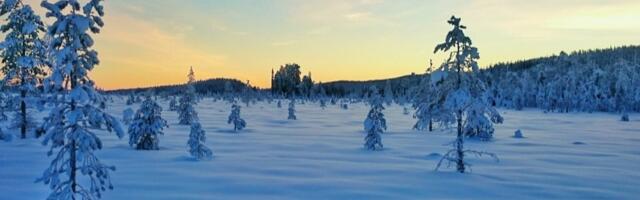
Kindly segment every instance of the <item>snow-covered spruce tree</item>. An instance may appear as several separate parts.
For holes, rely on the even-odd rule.
[[[633,103],[633,81],[631,76],[634,74],[632,65],[630,63],[623,61],[618,61],[615,65],[614,63],[615,68],[614,68],[616,75],[615,86],[614,84],[615,94],[616,110],[622,113],[621,121],[629,121],[628,111],[631,110],[631,106]]]
[[[13,135],[10,134],[5,132],[1,126],[0,128],[0,141],[4,141],[8,142],[12,140],[13,139]]]
[[[323,110],[327,107],[325,98],[320,98],[320,101],[319,99],[321,109]]]
[[[129,145],[139,150],[159,150],[159,141],[158,137],[163,134],[163,129],[168,127],[167,122],[161,117],[162,107],[155,102],[150,96],[147,96],[145,100],[141,104],[139,109],[137,110],[134,118],[128,129],[129,137]]]
[[[234,132],[240,131],[241,130],[246,127],[246,123],[245,120],[240,117],[240,112],[241,106],[238,105],[234,103],[233,105],[232,103],[232,109],[231,113],[228,118],[228,124],[233,124],[234,126]]]
[[[391,84],[389,80],[387,80],[385,85],[384,92],[384,103],[388,104],[386,105],[388,106],[392,105],[391,104],[395,98],[392,89]]]
[[[7,105],[7,98],[8,98],[4,91],[3,90],[1,86],[0,89],[0,122],[2,122],[8,120],[8,117],[5,112],[5,109]]]
[[[253,100],[254,96],[253,92],[249,79],[248,81],[247,79],[246,84],[242,92],[242,97],[241,95],[240,100],[247,106],[245,107],[249,107],[252,100]]]
[[[445,118],[439,121],[450,122],[455,121],[457,129],[457,139],[451,144],[455,147],[443,155],[436,168],[436,171],[445,160],[448,164],[455,163],[458,172],[464,173],[469,164],[464,161],[465,154],[474,154],[478,156],[486,155],[497,158],[494,154],[490,153],[464,149],[463,145],[465,134],[470,137],[480,137],[484,139],[490,139],[492,131],[492,123],[500,123],[504,120],[495,109],[488,104],[484,84],[476,75],[479,71],[476,59],[479,59],[477,48],[473,47],[471,39],[465,35],[463,30],[467,27],[460,24],[461,19],[453,16],[447,22],[454,27],[447,35],[445,42],[436,46],[434,52],[436,53],[440,51],[449,53],[449,57],[433,75],[438,83],[438,87],[439,95],[436,101],[440,101],[444,107],[441,112],[448,112],[453,114],[434,116],[437,118]]]
[[[297,120],[297,118],[295,114],[295,99],[292,97],[289,104],[288,111],[288,119],[291,120]]]
[[[48,156],[53,155],[53,150],[59,149],[50,165],[36,181],[48,184],[52,191],[46,199],[99,199],[103,191],[113,188],[110,179],[109,172],[115,170],[115,167],[104,164],[94,155],[94,151],[101,149],[102,145],[100,138],[87,127],[86,123],[90,113],[96,112],[100,113],[108,131],[115,131],[120,138],[125,133],[116,119],[94,106],[99,95],[95,90],[93,83],[89,78],[88,74],[98,63],[97,52],[91,48],[94,42],[89,33],[98,33],[103,25],[102,17],[104,12],[101,0],[91,0],[82,5],[80,1],[74,0],[58,0],[53,3],[44,0],[41,5],[47,10],[47,16],[55,19],[48,28],[47,33],[52,65],[52,75],[46,79],[47,91],[51,91],[54,95],[62,97],[51,110],[50,114],[43,123],[43,129],[47,131],[43,141],[43,145],[52,144]],[[84,179],[78,176],[84,174]]]
[[[414,88],[413,106],[415,110],[414,118],[418,119],[412,129],[421,130],[428,129],[428,131],[433,131],[433,121],[434,115],[438,114],[437,110],[439,107],[434,96],[435,92],[431,78],[431,71],[432,67],[431,64],[428,70],[427,68],[427,73],[423,75],[423,77],[420,82],[418,86]]]
[[[327,94],[325,89],[322,83],[323,82],[321,82],[317,84],[318,90],[317,98],[319,99],[320,105],[323,111],[327,106],[327,102],[326,104],[327,98]]]
[[[128,108],[123,111],[123,113],[122,122],[126,125],[130,125],[133,120],[134,115],[134,111],[130,108]]]
[[[177,101],[175,97],[171,97],[169,105],[169,110],[172,111],[177,111],[178,109]]]
[[[189,153],[193,156],[198,160],[207,160],[212,158],[212,151],[207,147],[204,144],[206,140],[205,132],[202,128],[200,123],[194,120],[191,124],[191,131],[189,137],[188,143],[189,149]]]
[[[36,87],[38,83],[38,77],[44,75],[43,65],[46,54],[46,48],[43,41],[40,38],[40,33],[45,31],[44,25],[40,18],[32,9],[29,5],[25,5],[19,0],[1,2],[0,16],[8,13],[7,21],[5,25],[0,26],[0,31],[5,35],[5,39],[0,44],[0,55],[2,58],[2,72],[5,74],[3,83],[8,83],[10,87],[15,87],[19,93],[14,102],[19,102],[18,111],[16,112],[11,125],[12,128],[19,128],[20,132],[21,138],[26,138],[27,132],[33,130],[36,126],[35,122],[29,115],[27,109],[31,103],[36,101],[29,98],[37,97],[32,93],[37,93]]]
[[[387,129],[386,120],[382,111],[385,109],[383,105],[383,98],[379,95],[378,90],[374,85],[371,88],[370,102],[369,103],[371,108],[364,122],[364,129],[366,133],[364,147],[368,150],[379,150],[383,148],[381,134]]]
[[[133,105],[131,104],[135,103],[135,99],[134,94],[133,92],[129,94],[126,100],[126,105]]]
[[[178,109],[179,119],[179,124],[184,125],[190,125],[194,121],[198,121],[198,114],[194,107],[197,102],[196,96],[195,89],[193,85],[195,82],[195,77],[194,72],[191,66],[188,76],[188,81],[186,86],[186,90],[184,91],[182,96],[180,99],[180,104]]]

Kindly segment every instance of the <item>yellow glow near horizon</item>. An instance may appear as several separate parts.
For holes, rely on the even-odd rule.
[[[490,0],[476,1],[454,0],[429,1],[415,0],[394,1],[376,0],[316,0],[298,1],[224,0],[216,1],[194,0],[183,1],[109,0],[104,3],[106,9],[105,26],[101,33],[94,36],[101,63],[90,75],[100,88],[110,89],[140,87],[185,83],[189,67],[193,65],[197,80],[220,77],[250,80],[252,84],[261,87],[269,87],[271,69],[290,62],[301,64],[304,75],[310,70],[315,81],[380,79],[423,72],[430,58],[437,65],[443,58],[432,53],[434,46],[442,41],[450,28],[445,22],[452,14],[463,18],[462,22],[469,27],[467,32],[481,52],[480,64],[484,66],[492,63],[551,55],[563,50],[567,51],[625,45],[640,44],[640,11],[640,1],[621,0],[617,1],[580,0],[558,1]],[[26,0],[40,12],[39,0]]]

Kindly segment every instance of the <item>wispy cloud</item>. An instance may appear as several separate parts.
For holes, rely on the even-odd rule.
[[[284,41],[274,42],[273,41],[272,46],[280,47],[285,46],[290,46],[296,44],[296,41],[292,40],[287,40],[289,41]]]
[[[118,78],[131,80],[132,84],[139,85],[154,85],[167,82],[176,83],[183,82],[184,77],[174,75],[179,74],[184,74],[187,65],[192,65],[200,67],[212,67],[224,65],[226,56],[203,51],[188,45],[183,35],[168,32],[157,27],[150,23],[124,15],[108,15],[105,20],[107,24],[102,33],[96,36],[101,42],[97,44],[102,53],[100,57],[102,62],[101,68],[111,68],[111,72],[118,71],[122,72],[131,71],[138,71],[138,73],[119,73]],[[95,77],[106,88],[117,87],[117,80],[112,79],[113,73],[102,73]],[[140,72],[145,73],[144,77],[139,75]],[[202,70],[203,74],[212,73]]]

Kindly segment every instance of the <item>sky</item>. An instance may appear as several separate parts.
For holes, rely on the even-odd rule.
[[[287,63],[299,63],[304,75],[311,71],[314,81],[365,80],[386,78],[424,72],[431,58],[436,65],[444,60],[444,54],[433,54],[434,46],[443,42],[446,34],[452,28],[445,22],[452,14],[462,18],[462,23],[468,27],[466,34],[471,37],[481,56],[479,63],[483,66],[501,62],[552,55],[565,51],[640,44],[640,1],[635,0],[382,0],[106,0],[105,5],[105,26],[100,34],[94,36],[101,63],[89,74],[99,87],[109,89],[140,87],[185,83],[190,65],[194,69],[197,79],[224,77],[250,81],[252,85],[265,88],[270,87],[271,70]],[[40,0],[24,0],[41,14]]]

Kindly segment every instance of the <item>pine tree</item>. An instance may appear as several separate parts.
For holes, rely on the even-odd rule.
[[[202,128],[200,123],[196,121],[195,121],[191,123],[191,131],[189,137],[188,143],[189,149],[189,153],[193,156],[198,160],[208,160],[212,158],[212,151],[207,147],[204,144],[206,140],[205,132]]]
[[[101,192],[112,188],[109,172],[114,171],[116,167],[103,164],[93,153],[102,148],[102,143],[99,137],[88,129],[86,122],[90,113],[96,112],[100,113],[108,131],[115,131],[120,138],[124,133],[117,120],[94,106],[99,95],[94,88],[93,82],[89,79],[88,72],[92,70],[98,62],[97,52],[91,49],[94,43],[89,32],[98,33],[103,25],[102,17],[104,12],[101,0],[92,0],[83,5],[78,0],[59,0],[54,3],[43,1],[41,5],[47,10],[47,16],[56,19],[48,28],[47,35],[50,39],[49,54],[55,56],[52,61],[52,75],[46,80],[48,91],[57,92],[53,94],[64,98],[52,108],[49,116],[43,124],[43,130],[47,130],[42,144],[51,144],[51,148],[47,155],[52,156],[54,149],[59,149],[50,165],[37,181],[42,182],[49,185],[52,192],[47,199],[97,199],[101,197]],[[79,180],[78,175],[86,175],[87,179]],[[88,186],[82,185],[89,182]]]
[[[416,95],[413,98],[413,106],[416,110],[414,116],[418,120],[413,127],[413,129],[420,130],[428,129],[428,131],[433,131],[433,122],[434,116],[440,112],[437,112],[440,107],[435,100],[434,95],[437,91],[434,91],[433,83],[431,78],[431,74],[432,64],[430,66],[417,87],[413,89]]]
[[[163,134],[162,130],[168,126],[166,121],[161,117],[162,107],[155,102],[150,96],[147,96],[145,100],[141,103],[140,107],[137,111],[133,120],[129,127],[128,132],[130,136],[129,143],[130,147],[135,145],[136,150],[159,150],[159,141],[158,137]]]
[[[188,81],[186,86],[186,90],[183,95],[180,99],[180,103],[178,111],[179,117],[179,124],[184,125],[190,125],[194,121],[198,121],[198,114],[194,107],[197,102],[195,91],[193,84],[195,83],[195,77],[193,69],[191,67],[188,76]]]
[[[392,89],[391,84],[389,80],[387,80],[385,85],[384,92],[384,100],[388,107],[389,107],[395,98]]]
[[[629,121],[629,117],[628,112],[631,108],[633,100],[633,82],[632,78],[633,74],[633,69],[631,64],[625,61],[619,61],[613,66],[615,66],[614,70],[616,70],[616,79],[614,87],[615,91],[616,110],[622,113],[621,121]]]
[[[288,119],[291,120],[297,120],[297,118],[295,114],[295,99],[293,98],[291,98],[288,109]]]
[[[452,114],[436,117],[448,123],[455,121],[457,128],[457,137],[453,144],[454,148],[446,153],[437,165],[436,170],[440,167],[443,161],[447,161],[450,163],[455,163],[458,172],[464,173],[468,164],[464,160],[465,154],[486,155],[495,157],[495,154],[464,149],[463,145],[464,141],[465,133],[472,137],[477,136],[483,138],[490,136],[482,134],[492,132],[492,123],[501,123],[503,120],[499,113],[487,103],[486,93],[484,83],[476,75],[479,71],[476,59],[480,58],[476,47],[473,47],[471,39],[465,35],[463,30],[467,28],[460,24],[461,19],[453,16],[447,22],[454,27],[447,35],[445,42],[436,46],[434,53],[441,51],[449,54],[449,58],[445,62],[434,75],[433,80],[439,82],[439,86],[438,90],[440,95],[436,101],[441,103],[444,107],[444,111]]]
[[[244,88],[242,93],[241,100],[246,106],[247,107],[249,107],[251,102],[253,98],[253,91],[251,88],[251,86],[249,80],[246,81],[246,85]]]
[[[10,134],[5,132],[2,128],[1,126],[0,129],[0,141],[4,141],[8,142],[12,140],[13,138],[14,137]]]
[[[126,125],[130,125],[133,120],[134,115],[134,111],[130,108],[128,108],[123,111],[123,115],[122,122]]]
[[[246,123],[245,120],[240,117],[240,109],[242,107],[234,103],[233,105],[232,103],[232,109],[231,113],[228,118],[228,124],[233,124],[234,126],[234,132],[241,130],[246,127]]]
[[[317,98],[319,99],[320,105],[323,111],[327,106],[326,102],[327,100],[327,96],[326,91],[322,83],[323,82],[321,82],[317,84],[318,89],[318,93]]]
[[[171,97],[169,105],[169,110],[172,111],[177,111],[179,107],[178,108],[177,102],[175,97]]]
[[[126,103],[126,105],[133,105],[131,104],[135,103],[136,99],[134,95],[134,93],[130,93],[127,98]]]
[[[4,91],[1,90],[3,90],[1,86],[0,88],[0,122],[2,122],[8,120],[8,117],[5,112],[5,107],[7,107],[7,98],[8,98]]]
[[[364,147],[368,150],[380,150],[383,148],[381,135],[387,128],[386,120],[382,111],[385,109],[383,105],[383,98],[379,95],[378,90],[374,85],[370,89],[370,101],[369,103],[371,108],[364,122],[364,129],[367,134],[365,138],[365,142]]]
[[[12,123],[12,128],[20,128],[20,133],[22,139],[26,138],[27,132],[34,130],[36,124],[27,111],[28,105],[35,101],[29,99],[38,95],[31,95],[37,92],[36,87],[38,83],[38,78],[45,74],[43,67],[45,63],[46,48],[43,41],[40,38],[40,33],[45,31],[44,25],[40,18],[32,9],[29,5],[25,5],[19,0],[12,1],[4,1],[1,6],[0,15],[4,15],[9,12],[7,23],[0,27],[0,31],[5,35],[5,39],[0,45],[0,55],[2,58],[2,71],[5,75],[4,82],[16,87],[19,92],[19,95],[16,100],[19,104],[19,111],[15,113],[15,116]]]

